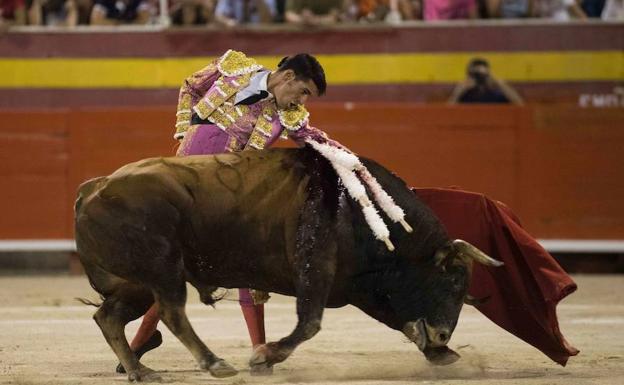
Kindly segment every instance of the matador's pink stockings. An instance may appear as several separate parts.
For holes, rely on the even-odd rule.
[[[264,323],[264,304],[255,305],[251,296],[249,289],[239,289],[239,302],[246,322],[252,345],[253,348],[266,342]],[[149,340],[155,331],[159,322],[159,307],[157,303],[154,303],[145,314],[141,324],[135,336],[130,345],[131,351],[136,351]]]
[[[264,304],[255,305],[251,296],[249,289],[239,289],[239,302],[245,319],[252,344],[254,348],[258,345],[266,343],[264,323]]]

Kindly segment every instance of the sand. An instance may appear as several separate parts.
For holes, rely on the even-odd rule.
[[[451,366],[437,367],[428,364],[420,352],[399,333],[388,328],[352,307],[326,310],[321,332],[311,340],[301,345],[287,361],[276,366],[272,377],[250,377],[247,364],[250,354],[249,338],[234,293],[214,309],[200,304],[196,292],[190,290],[187,311],[196,331],[212,350],[240,370],[240,375],[219,380],[198,369],[191,355],[162,324],[159,328],[165,337],[162,347],[146,355],[142,362],[160,373],[166,383],[185,384],[351,384],[355,385],[446,384],[624,384],[624,276],[574,276],[580,290],[562,302],[558,309],[561,329],[569,341],[582,352],[571,359],[566,367],[558,366],[537,350],[501,329],[471,307],[465,306],[449,346],[461,354],[463,358]],[[72,298],[79,296],[97,300],[85,277],[53,276],[29,276],[25,277],[0,277],[0,384],[125,384],[128,378],[113,372],[117,361],[91,317],[94,309],[80,304]],[[276,340],[290,333],[296,322],[294,299],[275,295],[266,306],[268,339]],[[139,325],[137,320],[127,326],[126,333],[131,336]]]

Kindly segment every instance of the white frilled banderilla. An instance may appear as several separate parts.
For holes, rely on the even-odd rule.
[[[366,221],[377,239],[383,241],[389,250],[393,251],[394,247],[389,238],[389,230],[368,196],[363,182],[369,187],[376,202],[392,221],[400,223],[406,231],[412,233],[412,229],[406,221],[404,212],[384,190],[361,162],[357,156],[343,149],[309,139],[305,141],[328,160],[334,168],[350,196],[360,204]]]

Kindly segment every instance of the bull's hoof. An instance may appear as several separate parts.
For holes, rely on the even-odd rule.
[[[268,358],[270,354],[270,348],[265,343],[254,348],[252,355],[249,361],[250,367],[261,365],[266,365],[268,361]]]
[[[149,351],[154,349],[158,347],[162,344],[162,335],[160,331],[156,330],[155,331],[152,336],[134,353],[139,361],[143,355]],[[121,374],[126,373],[125,369],[121,363],[119,363],[116,368],[116,372]]]
[[[426,348],[423,352],[427,360],[431,363],[435,365],[442,366],[451,364],[460,359],[460,355],[447,347],[443,346],[444,347]]]
[[[145,366],[141,365],[141,366],[138,370],[132,371],[128,375],[128,380],[131,382],[155,382],[159,383],[163,381],[162,377],[153,370]]]
[[[250,375],[253,376],[269,376],[273,374],[273,367],[269,366],[265,363],[260,363],[262,364],[251,365],[250,368]]]
[[[207,369],[213,377],[220,378],[230,377],[238,374],[237,370],[223,359],[219,359],[207,367]]]
[[[293,349],[281,347],[278,343],[274,342],[270,342],[270,343],[259,345],[254,349],[251,357],[249,361],[250,367],[258,366],[263,364],[269,367],[273,366],[274,364],[282,362],[292,353]]]

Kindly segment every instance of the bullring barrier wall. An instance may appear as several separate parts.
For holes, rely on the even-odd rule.
[[[517,213],[527,229],[540,238],[592,239],[621,239],[624,232],[624,164],[622,154],[624,109],[590,109],[567,106],[454,106],[427,106],[404,103],[317,103],[310,106],[312,123],[360,154],[374,159],[398,174],[412,187],[456,187],[481,192],[506,203]],[[126,163],[153,156],[168,156],[174,154],[176,143],[172,138],[175,106],[160,107],[0,110],[0,214],[0,239],[72,239],[73,204],[78,185],[89,178],[108,174]]]

